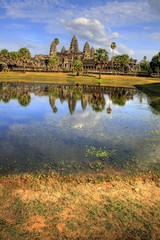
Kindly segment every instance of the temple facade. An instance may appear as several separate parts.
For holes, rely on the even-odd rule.
[[[69,49],[68,48],[67,50],[65,46],[62,47],[61,52],[57,51],[57,47],[59,43],[59,41],[56,37],[51,44],[50,49],[50,51],[48,55],[38,54],[40,55],[35,55],[27,65],[26,67],[26,71],[58,71],[69,72],[73,71],[73,67],[75,60],[79,60],[82,61],[83,65],[83,71],[84,73],[95,72],[99,71],[100,66],[99,65],[95,63],[94,58],[95,54],[95,50],[94,48],[90,46],[88,42],[85,43],[82,51],[80,51],[78,41],[75,35],[74,35],[71,41]],[[102,71],[102,72],[107,73],[118,73],[119,69],[118,68],[114,63],[113,59],[111,59],[111,60],[104,64]],[[130,63],[123,68],[123,73],[127,73],[132,74],[136,73],[138,70],[136,60],[130,59]],[[50,65],[50,60],[52,59],[55,58],[55,64]],[[20,70],[22,66],[16,66],[14,70]]]

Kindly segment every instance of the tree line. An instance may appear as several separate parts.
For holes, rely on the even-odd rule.
[[[21,48],[16,52],[17,51],[12,51],[10,52],[6,49],[2,49],[0,52],[0,64],[3,71],[7,71],[9,67],[10,68],[15,65],[22,65],[24,70],[24,72],[27,65],[31,60],[31,54],[28,48]],[[160,52],[157,52],[159,53],[152,57],[151,61],[148,61],[146,56],[140,61],[139,66],[139,72],[143,74],[151,75],[153,73],[159,75],[160,69]],[[116,66],[116,70],[120,72],[120,71],[124,72],[124,66],[127,66],[130,62],[130,58],[128,54],[115,55],[114,52],[115,47],[116,49],[116,43],[112,42],[110,46],[112,51],[112,57],[110,61],[112,69]],[[99,73],[99,78],[101,78],[101,72],[104,67],[109,61],[109,53],[106,49],[100,48],[98,49],[97,49],[95,53],[94,60],[95,64],[98,65]],[[82,70],[83,72],[83,62],[80,60],[75,60],[73,64],[73,71],[77,72],[77,76]],[[48,67],[51,68],[54,66],[58,65],[60,61],[59,60],[58,56],[54,56],[49,59],[48,63]]]

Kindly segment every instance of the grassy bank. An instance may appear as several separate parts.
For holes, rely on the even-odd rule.
[[[49,240],[54,239],[110,239],[123,240],[134,239],[157,240],[160,233],[159,223],[160,211],[160,179],[157,175],[150,173],[133,177],[118,174],[112,175],[100,174],[96,176],[90,175],[75,175],[62,176],[55,173],[48,176],[40,175],[24,175],[10,176],[0,179],[0,230],[1,232],[0,239],[6,240],[25,239]]]
[[[160,84],[160,79],[156,78],[139,77],[133,76],[128,76],[108,75],[102,75],[102,79],[100,81],[98,78],[98,74],[93,74],[86,76],[77,76],[73,74],[59,73],[17,73],[13,72],[5,73],[1,72],[0,75],[0,81],[11,81],[32,82],[41,82],[62,83],[70,83],[75,84],[73,83],[86,84],[98,84],[110,86],[132,87],[136,85],[147,84],[159,82]]]
[[[145,93],[146,93],[150,100],[150,104],[152,108],[153,107],[156,111],[160,112],[160,83],[151,83],[153,84],[148,84],[136,85],[137,88]]]

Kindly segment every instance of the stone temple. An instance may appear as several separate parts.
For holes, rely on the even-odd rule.
[[[85,73],[91,72],[95,72],[99,70],[99,66],[96,64],[94,60],[95,50],[92,46],[91,48],[88,42],[84,43],[83,51],[80,51],[78,41],[75,35],[74,35],[71,41],[70,46],[68,50],[63,46],[60,52],[57,51],[57,47],[59,43],[59,41],[56,37],[51,44],[50,49],[50,51],[48,55],[41,55],[43,54],[36,55],[32,58],[30,63],[26,66],[26,71],[52,71],[65,72],[69,72],[73,71],[73,67],[75,60],[81,60],[83,64],[83,68]],[[136,60],[130,59],[130,63],[126,67],[125,65],[124,72],[127,73],[134,73],[137,69],[137,67]],[[117,70],[116,66],[113,66],[113,63],[114,62],[110,61],[104,65],[103,70],[105,72],[116,72]],[[49,66],[49,62],[52,57],[57,57],[58,61],[57,64],[53,65],[54,66]],[[20,66],[16,66],[16,68],[11,70],[20,70]]]

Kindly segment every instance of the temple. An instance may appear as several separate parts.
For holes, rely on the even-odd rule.
[[[82,51],[80,51],[78,41],[76,36],[74,35],[71,41],[69,49],[67,50],[65,46],[63,46],[60,52],[56,50],[59,43],[59,42],[58,38],[55,38],[51,44],[50,49],[50,51],[48,55],[38,54],[40,55],[35,55],[27,65],[25,69],[27,71],[50,71],[65,72],[69,72],[73,71],[73,67],[75,60],[79,60],[82,61],[83,65],[83,71],[84,73],[88,73],[93,72],[93,73],[98,72],[100,67],[94,60],[95,53],[95,49],[87,42],[85,42],[84,46]],[[106,63],[104,65],[102,71],[105,73],[120,73],[119,66],[117,66],[114,62],[112,56],[112,59]],[[137,66],[136,60],[130,58],[130,62],[126,65],[124,65],[123,69],[123,73],[134,74],[138,71]],[[22,66],[15,66],[14,70],[21,70]],[[55,64],[50,64],[50,60],[52,59],[54,58],[56,59],[54,63]]]

